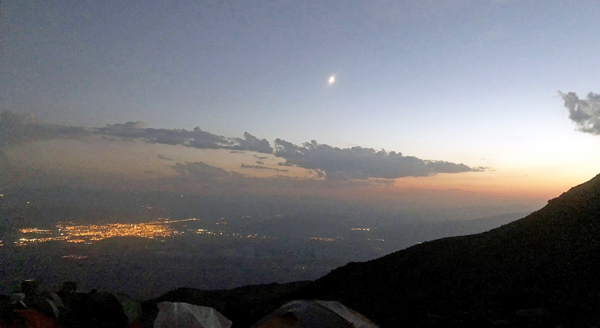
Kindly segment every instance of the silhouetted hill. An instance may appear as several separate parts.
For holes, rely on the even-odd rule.
[[[292,285],[273,293],[263,292],[267,286],[246,287],[230,291],[218,291],[219,295],[209,295],[210,292],[178,290],[161,298],[223,308],[234,322],[234,327],[247,327],[285,302],[294,299],[318,299],[339,301],[363,314],[382,327],[590,327],[600,325],[600,174],[593,179],[548,202],[547,206],[521,219],[484,233],[467,236],[445,238],[423,243],[368,262],[348,264],[311,283]],[[244,293],[257,293],[261,296],[254,300]]]
[[[326,299],[337,300],[359,311],[383,327],[440,327],[463,326],[468,323],[484,326],[534,326],[589,327],[600,323],[600,268],[600,175],[552,200],[543,208],[522,219],[487,232],[475,235],[441,239],[417,245],[369,262],[349,264],[336,270],[286,298]]]

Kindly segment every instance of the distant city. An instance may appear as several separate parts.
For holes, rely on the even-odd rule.
[[[71,222],[62,222],[56,225],[56,229],[51,229],[25,228],[18,230],[26,236],[20,238],[15,244],[18,246],[26,246],[32,244],[53,241],[63,241],[73,243],[82,243],[91,244],[92,242],[115,237],[138,237],[151,239],[165,237],[170,237],[185,233],[171,229],[169,225],[173,223],[192,221],[199,220],[195,218],[183,220],[170,220],[167,218],[160,218],[155,221],[145,223],[131,224],[125,224],[121,223],[100,225],[76,225]],[[194,230],[195,233],[211,233],[202,229]]]
[[[56,241],[62,241],[70,243],[82,243],[89,244],[109,238],[122,237],[135,237],[153,239],[160,239],[163,243],[165,238],[179,236],[186,234],[199,234],[240,238],[257,239],[279,239],[275,236],[262,236],[258,234],[246,234],[233,232],[217,231],[206,229],[181,229],[177,230],[172,227],[173,224],[194,221],[202,221],[202,219],[195,218],[191,218],[179,220],[172,220],[168,218],[159,218],[153,221],[133,224],[123,223],[118,223],[99,225],[95,224],[83,225],[79,225],[72,222],[59,222],[54,229],[26,228],[22,228],[18,231],[24,235],[14,242],[15,246],[20,247],[47,242]],[[318,241],[331,242],[344,239],[340,237],[310,237],[309,240]],[[350,231],[370,231],[372,228],[351,228]],[[227,225],[226,221],[215,222],[215,225]],[[377,241],[385,241],[382,239],[373,239]],[[368,238],[365,240],[372,240]]]
[[[315,279],[338,267],[350,262],[367,261],[424,241],[446,236],[484,231],[525,215],[518,213],[479,220],[454,220],[422,221],[414,213],[386,211],[340,203],[333,205],[310,200],[295,203],[265,198],[255,198],[241,202],[236,198],[212,198],[168,193],[148,194],[100,192],[89,190],[23,190],[12,191],[0,197],[0,213],[5,219],[0,227],[0,266],[6,269],[0,277],[0,294],[10,293],[25,279],[34,279],[51,289],[54,284],[64,280],[78,281],[81,289],[119,290],[140,299],[148,298],[181,286],[208,289],[225,289],[252,284],[279,283]]]

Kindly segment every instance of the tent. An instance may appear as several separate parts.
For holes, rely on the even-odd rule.
[[[78,293],[71,302],[71,306],[65,314],[64,321],[69,323],[70,326],[93,327],[119,327],[124,328],[138,321],[141,315],[141,307],[140,303],[124,294],[119,293],[99,292],[94,292],[90,293]]]
[[[377,328],[376,325],[360,314],[346,307],[342,304],[338,302],[313,300],[298,300],[289,302],[265,317],[255,324],[252,328],[283,328],[287,327],[310,328]]]
[[[12,317],[8,318],[0,318],[0,328],[8,327],[41,328],[61,328],[61,326],[53,319],[39,312],[32,309],[18,309],[13,312]]]
[[[122,307],[122,309],[127,318],[128,325],[130,325],[136,321],[141,318],[142,310],[140,302],[132,298],[125,294],[121,293],[112,293],[113,296],[118,300]]]
[[[200,306],[179,302],[162,302],[158,304],[159,312],[154,322],[154,328],[166,328],[170,327],[193,328],[230,328],[233,323],[213,308]]]

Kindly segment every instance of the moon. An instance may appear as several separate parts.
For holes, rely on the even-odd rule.
[[[328,84],[333,84],[335,81],[335,77],[333,76],[331,76],[328,81],[330,83]]]

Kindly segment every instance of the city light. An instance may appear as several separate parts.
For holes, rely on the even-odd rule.
[[[16,243],[17,246],[24,246],[32,244],[53,241],[65,241],[71,243],[84,243],[88,244],[92,242],[114,237],[138,237],[151,239],[161,237],[170,237],[182,234],[170,228],[170,224],[189,221],[196,221],[195,217],[190,219],[178,220],[160,219],[146,223],[130,224],[117,223],[113,224],[97,225],[76,225],[72,223],[60,223],[56,225],[56,229],[50,230],[34,228],[28,228],[20,229],[21,233],[30,235],[19,239]]]

